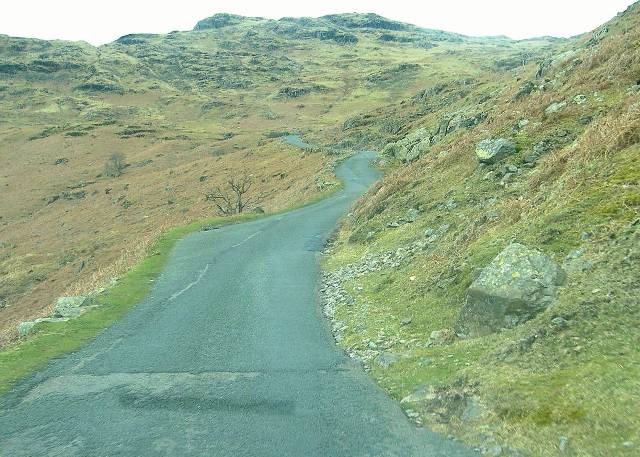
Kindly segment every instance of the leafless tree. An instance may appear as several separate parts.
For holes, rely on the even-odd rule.
[[[206,200],[214,202],[220,215],[229,215],[242,213],[247,207],[258,204],[264,199],[262,195],[249,195],[254,180],[245,172],[238,177],[231,177],[227,179],[225,190],[218,185],[206,195]]]

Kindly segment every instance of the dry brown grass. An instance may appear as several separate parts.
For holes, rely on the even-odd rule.
[[[269,142],[259,149],[252,148],[256,138],[249,138],[245,149],[219,157],[208,154],[207,144],[194,148],[191,142],[158,142],[144,139],[120,140],[107,130],[90,137],[75,138],[71,141],[56,137],[32,142],[18,142],[2,153],[2,164],[7,172],[2,178],[9,191],[0,202],[4,225],[0,225],[0,240],[9,247],[2,250],[0,270],[5,272],[0,283],[0,293],[10,305],[2,311],[0,326],[0,346],[15,338],[15,327],[19,322],[49,315],[57,296],[83,294],[104,286],[140,260],[151,243],[168,228],[215,215],[215,208],[203,198],[207,189],[231,174],[250,168],[256,176],[256,191],[268,195],[263,205],[267,211],[283,208],[312,198],[321,192],[314,184],[314,176],[327,174],[329,158],[320,154],[305,154],[278,141]],[[150,157],[154,162],[141,168],[130,167],[118,178],[97,178],[108,154],[117,147],[129,151],[127,158],[130,163],[138,163]],[[84,180],[85,198],[71,201],[61,199],[47,205],[42,198],[59,193]],[[69,165],[52,165],[61,156],[70,158]],[[123,201],[129,201],[133,204],[125,209]]]
[[[357,225],[372,218],[384,210],[390,198],[406,188],[413,180],[402,171],[404,170],[399,170],[393,172],[384,179],[378,182],[354,205],[353,220],[354,225]]]

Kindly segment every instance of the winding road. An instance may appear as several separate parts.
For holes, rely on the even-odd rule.
[[[176,245],[167,266],[148,297],[121,320],[80,351],[54,361],[0,399],[0,456],[183,456],[408,457],[412,456],[457,457],[477,455],[464,447],[409,423],[395,401],[387,397],[354,362],[336,347],[318,304],[319,253],[343,212],[379,177],[369,164],[372,153],[362,153],[344,162],[337,170],[346,187],[330,199],[288,213],[189,236]]]

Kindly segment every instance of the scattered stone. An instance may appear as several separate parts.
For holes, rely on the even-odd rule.
[[[547,153],[553,149],[553,143],[548,138],[537,143],[533,146],[533,152],[539,156]]]
[[[587,98],[585,95],[581,94],[578,95],[577,95],[573,98],[573,102],[578,105],[582,105],[587,102]]]
[[[8,306],[7,302],[4,298],[0,297],[0,310],[4,309]]]
[[[454,342],[457,338],[456,333],[451,329],[444,329],[442,330],[432,331],[429,338],[427,342],[427,347],[436,346],[442,346],[450,344]]]
[[[466,301],[462,309],[456,325],[457,332],[469,337],[485,335],[506,328],[511,328],[530,319],[548,307],[553,301],[557,287],[564,281],[564,272],[553,260],[536,250],[530,249],[520,243],[513,243],[508,246],[485,268],[469,288]]]
[[[376,364],[385,369],[387,369],[399,360],[399,356],[397,354],[386,352],[381,352],[375,359]]]
[[[53,163],[56,165],[64,165],[68,163],[69,161],[69,159],[65,158],[59,158]]]
[[[449,230],[451,226],[448,224],[443,224],[438,228],[437,233],[438,236],[441,236],[447,233]]]
[[[419,413],[416,412],[416,411],[409,409],[405,410],[405,412],[406,416],[412,419],[415,419],[419,417]]]
[[[412,208],[407,211],[407,213],[404,218],[405,221],[411,223],[415,222],[420,214],[420,210],[413,208]]]
[[[484,214],[484,216],[486,221],[494,221],[499,219],[500,217],[500,213],[496,210],[491,210]]]
[[[559,440],[558,449],[561,453],[565,453],[568,449],[569,443],[569,438],[564,436],[561,436]]]
[[[545,114],[549,115],[554,114],[558,112],[567,106],[567,102],[566,101],[562,101],[560,102],[554,102],[549,105],[545,110]]]
[[[583,257],[586,252],[584,248],[580,248],[573,251],[567,255],[563,263],[563,268],[568,272],[582,272],[587,271],[592,269],[594,265],[593,262],[584,259]]]
[[[218,225],[212,225],[208,224],[210,225],[205,225],[199,230],[204,232],[208,231],[211,231],[220,229],[220,226]]]
[[[626,441],[622,443],[622,446],[626,448],[632,448],[634,447],[634,443],[631,441]]]
[[[510,155],[514,154],[516,151],[516,145],[512,140],[502,138],[498,139],[487,139],[480,142],[476,147],[475,154],[480,163],[491,164],[496,163]]]
[[[522,129],[529,125],[530,121],[527,119],[521,119],[518,123],[517,125],[518,129]]]
[[[551,320],[551,323],[555,326],[562,329],[562,328],[566,328],[568,325],[568,321],[562,317],[558,316],[560,317],[556,317]]]
[[[406,326],[412,323],[412,319],[410,318],[405,318],[407,319],[403,319],[400,323],[401,326]]]
[[[477,398],[473,396],[468,396],[466,400],[464,409],[460,417],[463,422],[471,422],[479,420],[485,417],[488,412],[486,408],[481,404]]]
[[[437,398],[436,392],[433,386],[427,384],[423,384],[418,387],[411,393],[402,399],[400,403],[405,404],[418,403],[433,400]]]
[[[584,115],[579,118],[578,121],[581,125],[587,125],[591,123],[593,119],[593,117],[588,115]]]

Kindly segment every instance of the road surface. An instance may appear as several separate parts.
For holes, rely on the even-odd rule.
[[[148,298],[82,350],[54,361],[0,399],[0,455],[4,457],[37,456],[274,456],[316,457],[469,456],[475,454],[450,441],[409,424],[398,405],[377,387],[359,366],[338,349],[321,314],[318,298],[319,275],[318,254],[339,218],[378,176],[368,165],[371,154],[363,153],[345,162],[338,171],[346,186],[343,192],[314,205],[255,221],[194,234],[179,242]]]

